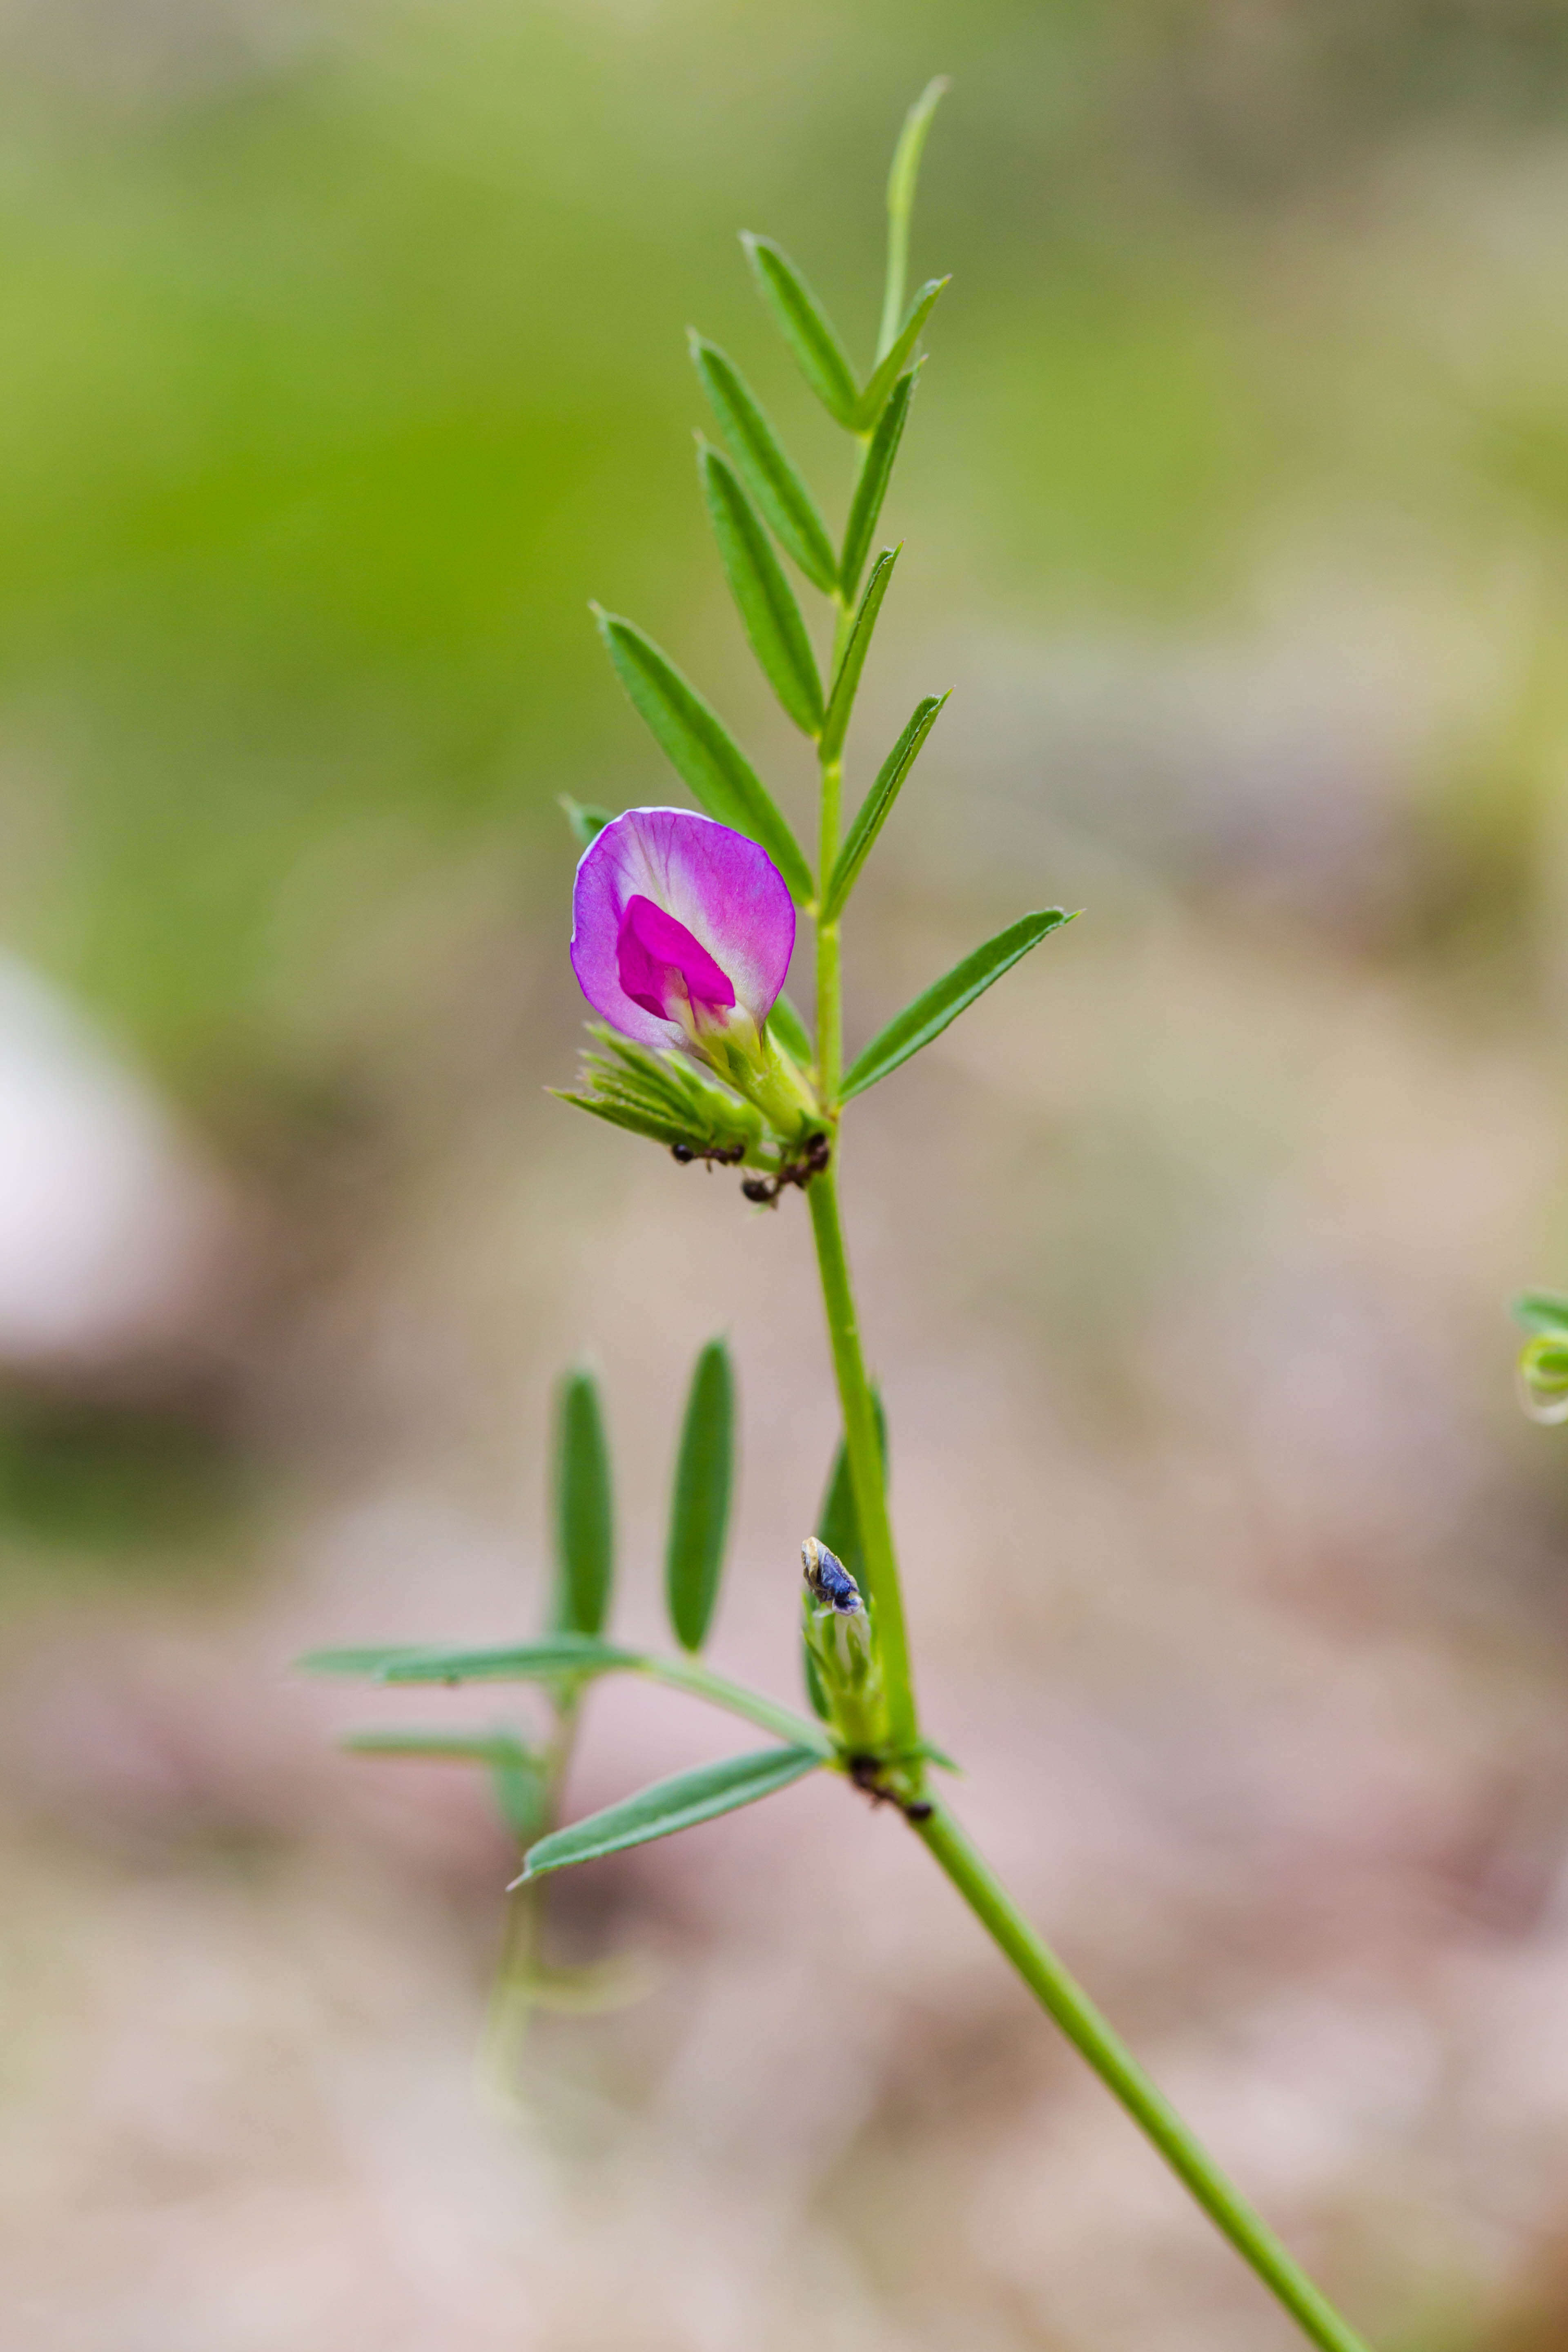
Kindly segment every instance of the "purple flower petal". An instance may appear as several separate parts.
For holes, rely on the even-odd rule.
[[[654,1048],[688,1042],[681,1023],[653,1009],[672,1003],[671,989],[683,986],[700,1025],[721,1025],[727,1009],[739,1005],[760,1029],[783,986],[795,944],[795,913],[787,887],[767,854],[750,839],[703,815],[678,808],[632,809],[602,828],[584,854],[575,878],[571,957],[579,985],[596,1012],[625,1035]]]
[[[639,894],[628,900],[617,942],[618,974],[624,992],[637,1003],[657,1017],[679,1019],[679,1004],[685,1003],[699,1026],[704,1025],[704,1016],[715,1011],[723,1015],[736,1003],[736,992],[726,975],[685,926]]]

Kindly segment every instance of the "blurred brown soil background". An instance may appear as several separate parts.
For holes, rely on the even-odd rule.
[[[744,1484],[715,1658],[793,1696],[796,1567],[836,1433],[800,1203],[773,1214],[549,1101],[576,1054],[560,791],[617,806],[674,795],[593,643],[586,597],[634,614],[701,680],[799,811],[807,767],[749,671],[693,494],[687,318],[731,347],[808,464],[835,458],[748,289],[733,230],[778,235],[865,351],[874,310],[880,180],[899,114],[931,71],[956,77],[930,150],[915,269],[952,268],[889,525],[909,542],[850,753],[863,782],[919,692],[958,686],[857,906],[848,961],[854,1037],[1026,906],[1088,911],[856,1114],[843,1159],[931,1729],[965,1765],[958,1801],[1023,1898],[1215,2149],[1385,2352],[1554,2352],[1568,2337],[1568,1444],[1517,1411],[1508,1295],[1567,1276],[1568,16],[1548,2],[798,5],[700,0],[7,0],[1,9],[0,967],[0,2352],[1282,2352],[1296,2340],[1024,1997],[900,1826],[826,1783],[557,1883],[558,1954],[636,1958],[646,1997],[605,2016],[540,2020],[510,2105],[478,2064],[512,1852],[466,1774],[342,1756],[355,1724],[530,1718],[526,1692],[367,1696],[292,1673],[310,1644],[516,1635],[542,1608],[549,1391],[568,1360],[600,1365],[618,1455],[623,1628],[653,1638],[670,1451],[692,1352],[726,1328],[742,1378]],[[606,1685],[589,1703],[574,1810],[735,1743],[725,1723],[658,1693]]]

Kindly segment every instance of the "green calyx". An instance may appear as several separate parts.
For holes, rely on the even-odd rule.
[[[555,1090],[557,1097],[628,1131],[640,1134],[685,1158],[698,1158],[724,1164],[766,1164],[763,1120],[756,1107],[708,1080],[683,1054],[654,1051],[624,1038],[605,1024],[590,1024],[590,1032],[600,1050],[584,1054],[579,1091]]]
[[[733,1033],[724,1041],[730,1058],[721,1074],[731,1085],[760,1111],[782,1146],[791,1152],[800,1150],[815,1135],[827,1130],[816,1092],[790,1054],[772,1033],[764,1030],[752,1050],[749,1040],[740,1041]]]
[[[557,1098],[672,1150],[678,1159],[759,1169],[773,1177],[813,1162],[830,1130],[809,1080],[784,1047],[770,1034],[750,1028],[710,1034],[693,1045],[714,1076],[710,1077],[686,1051],[650,1049],[624,1037],[605,1024],[590,1024],[597,1050],[584,1053],[578,1090],[552,1089]]]
[[[803,1596],[805,1641],[826,1709],[828,1726],[852,1769],[855,1760],[879,1761],[889,1746],[889,1728],[882,1674],[871,1619],[864,1605],[849,1615],[817,1604],[809,1592]]]

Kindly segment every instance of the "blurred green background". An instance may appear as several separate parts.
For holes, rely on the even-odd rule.
[[[746,1381],[747,1495],[721,1649],[787,1692],[795,1570],[834,1433],[800,1226],[550,1104],[576,1052],[561,792],[617,806],[674,794],[597,648],[586,600],[633,614],[697,677],[799,813],[807,766],[747,664],[695,496],[689,320],[734,352],[838,515],[845,462],[754,300],[734,232],[778,236],[867,358],[879,299],[882,179],[900,115],[931,73],[954,77],[926,156],[914,274],[952,269],[888,521],[909,542],[850,750],[854,784],[923,691],[958,687],[856,909],[852,1036],[1022,908],[1061,899],[1089,915],[860,1111],[845,1159],[935,1731],[970,1764],[965,1806],[1158,2073],[1387,2352],[1548,2352],[1568,2331],[1568,1456],[1514,1408],[1508,1293],[1568,1275],[1562,1092],[1568,1022],[1568,11],[1548,0],[924,0],[776,9],[708,0],[5,0],[0,17],[0,1557],[4,2251],[18,2352],[587,2352],[823,2346],[888,2352],[1253,2352],[1293,2340],[1057,2047],[889,1826],[814,1788],[563,1888],[564,1945],[645,1958],[653,1990],[624,2013],[542,2023],[510,2105],[470,2079],[510,1854],[459,1776],[338,1757],[353,1701],[289,1678],[312,1642],[506,1634],[538,1609],[549,1382],[579,1352],[604,1364],[622,1462],[628,1623],[649,1630],[675,1402],[694,1346],[727,1327]],[[724,1734],[618,1693],[597,1703],[574,1801],[597,1803]]]

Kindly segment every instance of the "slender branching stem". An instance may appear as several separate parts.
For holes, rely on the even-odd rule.
[[[1047,2011],[1237,2252],[1322,2352],[1368,2352],[1363,2340],[1342,2319],[1206,2152],[1090,2000],[1036,1932],[946,1809],[931,1798],[916,1766],[908,1794],[921,1800],[910,1813],[910,1822],[989,1934]],[[833,1167],[813,1180],[808,1191],[823,1294],[845,1428],[847,1450],[896,1751],[914,1753],[919,1733],[902,1601],[885,1487],[875,1404],[862,1354],[855,1301],[838,1211]]]
[[[908,1816],[923,1842],[1030,1990],[1240,2255],[1322,2352],[1369,2352],[1363,2340],[1342,2319],[1194,2136],[1086,1994],[1045,1944],[953,1819],[916,1776],[908,1790],[921,1800]],[[919,1735],[902,1601],[887,1501],[874,1398],[865,1367],[832,1167],[813,1180],[808,1192],[823,1292],[846,1433],[846,1442],[895,1749],[911,1755]]]
[[[808,1197],[849,1468],[888,1706],[890,1744],[901,1764],[902,1792],[912,1826],[1034,1994],[1240,2255],[1321,2352],[1368,2352],[1363,2340],[1342,2320],[1205,2151],[1088,1997],[1029,1924],[949,1812],[927,1795],[900,1584],[889,1509],[877,1410],[860,1341],[858,1314],[837,1200],[836,1137],[834,1161],[811,1181]],[[818,921],[816,936],[816,1045],[822,1103],[837,1124],[842,1068],[842,1010],[839,923]],[[837,756],[821,762],[819,894],[824,897],[837,852],[841,817],[841,761]],[[839,599],[834,657],[836,670],[848,622],[847,603]],[[902,253],[889,257],[889,293],[901,297]]]
[[[1215,2163],[1079,1986],[1031,1927],[945,1807],[934,1802],[930,1814],[912,1826],[1041,2004],[1138,2125],[1224,2235],[1322,2352],[1369,2352],[1364,2340],[1342,2319],[1292,2259],[1284,2246]]]

